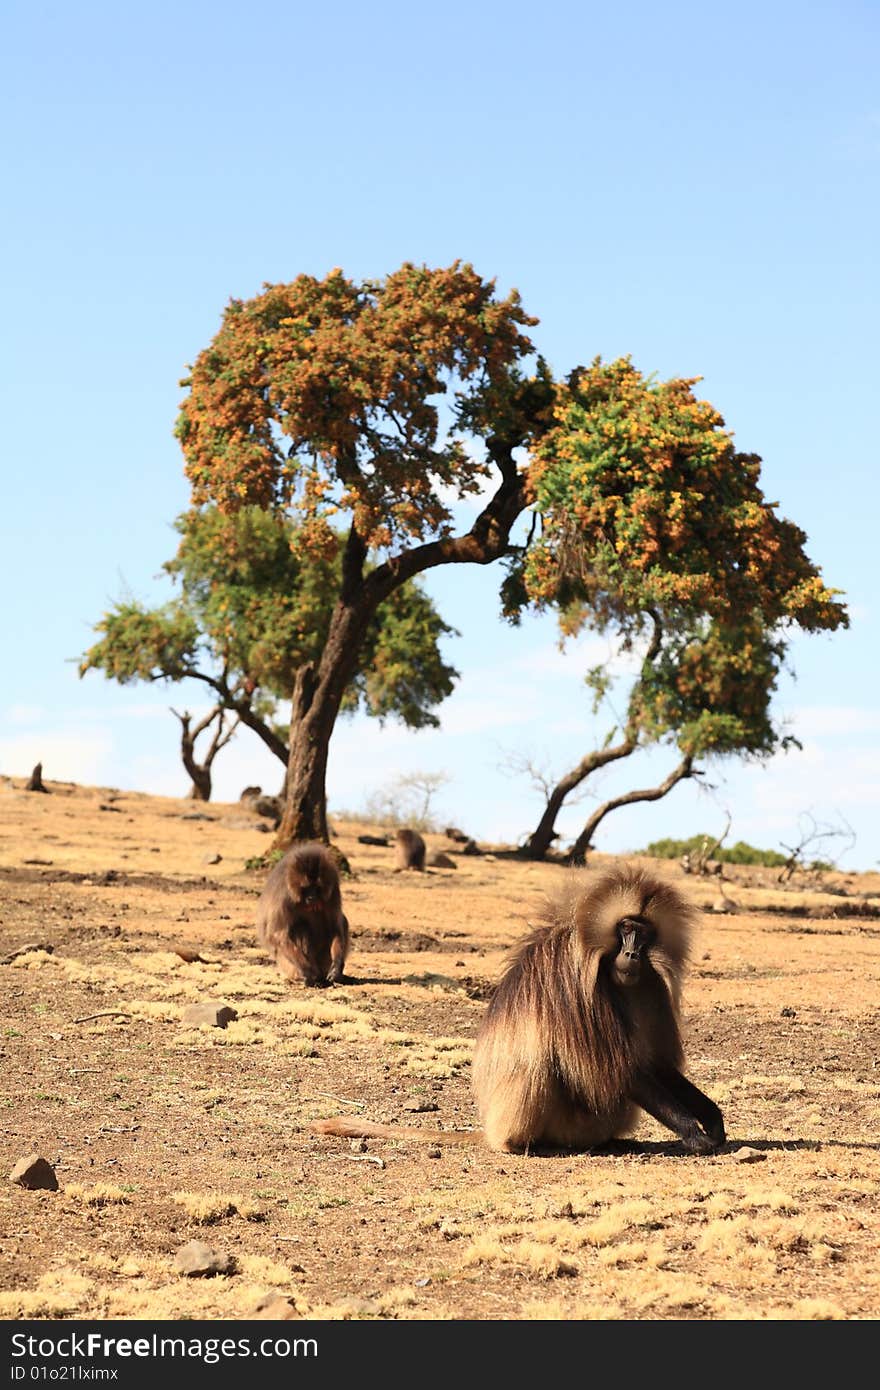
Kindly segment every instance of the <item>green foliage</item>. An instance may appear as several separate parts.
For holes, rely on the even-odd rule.
[[[666,626],[675,626],[685,614],[737,622],[758,612],[766,629],[792,620],[808,632],[847,626],[847,613],[804,552],[805,534],[766,501],[759,485],[760,457],[738,452],[719,412],[693,394],[696,379],[657,383],[643,377],[626,357],[605,365],[597,357],[589,368],[579,368],[557,389],[554,425],[537,444],[529,481],[533,501],[544,522],[542,535],[525,560],[525,581],[533,603],[554,603],[568,619],[569,631],[583,625],[637,627],[641,614],[654,609]]]
[[[339,583],[339,537],[327,527],[308,536],[308,543],[284,520],[257,507],[246,507],[231,517],[223,515],[215,506],[183,513],[174,524],[181,537],[176,556],[163,567],[180,585],[183,601],[204,634],[217,660],[229,670],[246,674],[254,684],[279,696],[289,696],[299,667],[319,659],[327,629],[332,602]]]
[[[760,458],[738,452],[719,412],[694,394],[695,380],[654,381],[638,372],[627,357],[606,365],[598,358],[557,387],[554,422],[535,447],[528,481],[532,502],[543,523],[538,540],[511,555],[501,597],[505,614],[514,622],[524,607],[555,607],[565,636],[586,628],[618,632],[622,651],[643,650],[645,656],[628,698],[626,729],[641,744],[672,740],[693,758],[734,754],[764,758],[791,743],[771,719],[771,703],[794,624],[810,632],[848,626],[847,612],[804,551],[805,534],[767,502],[760,488]],[[594,670],[586,678],[597,703],[604,697],[609,680]]]
[[[154,610],[148,610],[133,600],[122,600],[94,626],[101,637],[82,657],[79,667],[80,677],[91,669],[102,669],[107,677],[123,684],[164,678],[177,682],[186,676],[197,656],[200,635],[198,621],[182,602],[176,601]]]
[[[713,853],[713,859],[724,863],[772,867],[782,867],[787,861],[787,856],[773,850],[764,850],[756,848],[742,841],[726,849],[720,846]],[[707,845],[712,845],[715,836],[697,834],[681,840],[666,838],[650,843],[645,849],[637,852],[651,857],[667,859],[678,859],[687,853],[693,858],[698,858]]]
[[[290,696],[299,668],[320,660],[341,582],[342,538],[326,524],[301,527],[257,507],[245,507],[230,516],[210,507],[185,513],[174,523],[181,537],[176,556],[164,566],[181,588],[180,599],[153,611],[130,601],[120,602],[95,626],[102,638],[82,656],[80,674],[94,668],[123,683],[140,679],[172,681],[220,670],[224,686],[270,724],[277,700]],[[442,660],[439,643],[453,633],[415,580],[397,588],[376,612],[365,634],[359,665],[342,703],[348,713],[360,708],[378,718],[395,717],[414,729],[439,723],[431,708],[451,693],[457,672]]]
[[[794,740],[784,739],[770,718],[770,707],[785,649],[784,643],[768,634],[754,615],[740,624],[702,619],[682,626],[663,640],[656,660],[644,664],[635,694],[645,738],[654,741],[673,734],[680,749],[697,757],[735,753],[742,756],[767,757],[780,745]]]

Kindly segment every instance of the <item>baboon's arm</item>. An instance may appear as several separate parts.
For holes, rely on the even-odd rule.
[[[689,1151],[695,1153],[713,1152],[723,1141],[723,1124],[717,1108],[679,1073],[667,1068],[663,1073],[644,1071],[637,1073],[630,1091],[631,1100],[680,1137]],[[706,1107],[711,1107],[717,1117],[713,1122],[715,1133],[709,1133],[701,1127],[709,1113]],[[694,1103],[694,1093],[699,1096],[703,1106]]]

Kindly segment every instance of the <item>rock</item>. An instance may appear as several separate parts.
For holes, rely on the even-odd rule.
[[[454,842],[463,843],[472,843],[471,838],[457,827],[451,826],[446,828],[444,832],[447,837]]]
[[[375,846],[384,847],[389,847],[390,842],[387,836],[381,836],[368,834],[358,835],[358,843]]]
[[[249,802],[262,794],[262,787],[258,785],[244,787],[239,799],[240,802]]]
[[[205,1003],[195,1003],[186,1006],[183,1011],[182,1022],[193,1025],[206,1025],[225,1029],[229,1022],[238,1020],[238,1012],[230,1006]]]
[[[765,1161],[767,1155],[763,1152],[747,1146],[742,1146],[733,1152],[733,1160],[739,1163],[748,1164]]]
[[[437,1147],[433,1147],[426,1151],[426,1157],[434,1159],[438,1159],[442,1157],[442,1153],[441,1149]]]
[[[194,1240],[181,1247],[174,1259],[174,1269],[179,1273],[189,1277],[210,1277],[220,1274],[233,1274],[237,1267],[233,1256],[220,1254],[206,1243],[199,1240]]]
[[[449,992],[457,992],[462,987],[458,981],[448,976],[431,972],[420,974],[412,974],[404,976],[401,983],[420,986],[426,988],[437,989]]]
[[[712,902],[712,911],[716,913],[729,914],[735,914],[738,910],[738,906],[733,900],[722,894]]]
[[[260,1300],[251,1316],[256,1319],[290,1320],[299,1319],[301,1315],[297,1311],[291,1298],[284,1294],[274,1290]]]
[[[439,1107],[437,1103],[430,1100],[418,1099],[414,1099],[403,1104],[403,1110],[412,1113],[426,1113],[438,1111]]]
[[[350,1148],[352,1152],[361,1153],[366,1153],[368,1148],[366,1137],[361,1136],[350,1140]]]
[[[222,855],[216,852],[204,855],[202,863],[203,862],[208,865],[215,865],[222,862]]]
[[[792,1018],[797,1016],[796,1010],[788,1006],[786,1006],[781,1009],[781,1017]]]
[[[169,948],[186,963],[203,962],[203,959],[197,947],[182,944],[173,945]]]
[[[28,1190],[43,1190],[58,1191],[59,1185],[53,1166],[44,1158],[34,1151],[17,1162],[8,1176],[10,1181]]]
[[[276,824],[280,823],[284,808],[281,798],[262,794],[257,791],[249,795],[243,793],[239,803],[249,806],[257,815],[271,818]]]
[[[346,1296],[336,1302],[334,1310],[340,1312],[345,1320],[355,1317],[377,1317],[382,1313],[378,1302],[367,1299],[361,1299],[351,1296]]]
[[[467,839],[464,843],[461,853],[465,855],[479,855],[481,852],[475,840],[471,839]]]
[[[48,793],[48,789],[44,784],[42,778],[42,762],[38,762],[33,769],[30,778],[25,787],[25,791]]]
[[[430,854],[427,858],[426,862],[429,867],[442,868],[457,870],[457,865],[451,857],[442,852],[437,851]]]

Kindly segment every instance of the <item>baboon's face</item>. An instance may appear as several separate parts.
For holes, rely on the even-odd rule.
[[[333,894],[336,878],[327,865],[318,860],[309,860],[301,864],[295,864],[291,866],[289,877],[289,885],[291,896],[306,911],[322,911],[328,904]]]
[[[626,988],[637,985],[643,977],[649,962],[650,948],[656,937],[656,932],[649,922],[639,918],[625,918],[617,925],[617,952],[612,961],[611,970],[615,982]]]

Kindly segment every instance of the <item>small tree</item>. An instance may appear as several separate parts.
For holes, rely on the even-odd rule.
[[[182,724],[182,756],[195,785],[210,793],[210,764],[232,733],[222,728],[224,711],[254,731],[286,768],[289,755],[284,729],[275,722],[278,700],[294,685],[300,668],[314,660],[326,636],[341,569],[342,539],[328,526],[313,532],[308,548],[290,522],[252,506],[228,517],[211,507],[183,514],[175,523],[181,537],[177,555],[164,566],[181,588],[178,599],[151,610],[131,600],[119,601],[95,627],[101,638],[81,658],[80,674],[95,668],[124,685],[137,680],[178,682],[194,678],[210,691],[214,704],[198,725]],[[377,718],[396,717],[412,728],[438,725],[433,708],[451,692],[457,672],[442,659],[439,642],[453,633],[416,582],[397,589],[375,613],[341,704],[346,713],[361,709]],[[194,739],[219,719],[206,764],[195,759]]]
[[[599,768],[631,756],[640,747],[660,741],[677,745],[680,760],[661,784],[612,798],[592,814],[569,852],[572,860],[581,863],[600,823],[619,806],[662,798],[680,781],[698,774],[697,759],[729,755],[764,758],[792,742],[771,722],[770,705],[792,627],[815,632],[847,625],[847,613],[804,552],[805,533],[778,515],[759,488],[760,458],[738,453],[719,413],[693,393],[694,380],[648,381],[625,359],[605,365],[597,358],[589,369],[578,369],[558,391],[554,424],[538,443],[529,481],[532,500],[544,523],[540,536],[513,556],[504,588],[506,611],[515,622],[524,606],[557,609],[565,636],[589,627],[617,634],[623,651],[643,650],[639,673],[631,689],[622,728],[612,730],[602,746],[586,755],[554,788],[525,852],[541,859],[554,836],[555,819],[568,794]],[[609,673],[598,667],[587,678],[598,702],[608,693]]]
[[[181,755],[184,766],[192,780],[189,796],[193,799],[210,801],[212,789],[212,766],[217,755],[233,737],[240,721],[236,718],[226,726],[226,710],[216,706],[204,717],[192,725],[192,716],[187,710],[181,714],[172,708],[172,712],[181,724]],[[210,741],[201,756],[197,755],[196,745],[200,736],[208,731],[214,725]]]

